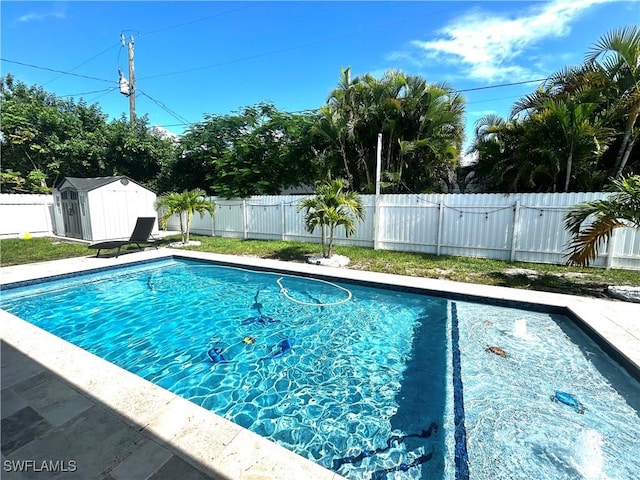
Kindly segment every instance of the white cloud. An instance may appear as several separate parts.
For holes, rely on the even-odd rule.
[[[66,19],[66,15],[61,11],[54,11],[52,12],[31,12],[21,16],[18,18],[18,22],[25,23],[35,21],[42,21],[50,18],[59,19]]]
[[[441,37],[427,41],[412,41],[411,45],[418,49],[425,64],[431,64],[435,61],[465,68],[465,77],[481,81],[521,80],[536,74],[527,66],[518,65],[525,60],[523,57],[527,49],[548,38],[559,38],[569,34],[572,22],[583,12],[595,4],[604,3],[612,0],[553,0],[541,3],[512,15],[475,11],[457,19],[439,31]],[[391,55],[402,56],[401,51]]]

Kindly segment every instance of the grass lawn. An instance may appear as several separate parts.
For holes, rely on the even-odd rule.
[[[421,277],[446,279],[465,282],[589,296],[604,297],[607,285],[621,285],[640,286],[640,271],[569,267],[558,265],[524,263],[475,258],[456,257],[372,249],[359,247],[336,246],[337,253],[348,256],[352,261],[348,268]],[[203,243],[200,247],[187,247],[192,250],[217,253],[250,256],[288,261],[305,262],[305,255],[320,253],[320,245],[312,243],[234,239],[192,235],[192,239]],[[9,239],[0,240],[0,265],[5,266],[90,255],[95,254],[83,244],[45,238],[33,238],[29,240]],[[514,268],[521,268],[538,271],[536,278],[521,275],[509,275],[504,272]],[[164,238],[160,244],[179,240],[179,236]]]
[[[16,265],[68,258],[83,256],[87,256],[90,252],[86,244],[71,242],[48,238],[35,237],[28,240],[18,239],[4,239],[0,240],[0,266],[5,266]]]

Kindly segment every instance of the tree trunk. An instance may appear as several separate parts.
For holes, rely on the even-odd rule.
[[[640,113],[640,103],[639,103],[630,114],[625,129],[624,135],[621,146],[616,159],[615,169],[616,171],[615,177],[619,177],[626,165],[635,141],[631,141],[631,136],[634,125]]]
[[[353,176],[349,168],[346,151],[344,144],[340,141],[340,149],[341,155],[343,159],[345,171],[349,184],[353,187]]]
[[[184,244],[185,242],[185,232],[183,216],[183,212],[179,212],[178,217],[179,215],[180,226],[182,241]]]
[[[572,165],[572,155],[570,154],[568,159],[567,162],[567,169],[565,183],[563,192],[567,192],[569,188],[570,177]]]
[[[625,167],[631,152],[635,143],[635,139],[634,141],[628,141],[627,144],[620,166],[616,174],[616,177],[620,177]]]
[[[332,225],[331,224],[329,228],[330,234],[328,245],[328,253],[326,258],[331,258],[333,254],[333,248],[334,228],[336,228]]]
[[[573,148],[571,148],[567,161],[566,174],[565,184],[564,187],[564,192],[568,192],[571,174],[573,155]]]
[[[188,245],[189,241],[189,236],[190,226],[192,215],[191,216],[188,212],[186,215],[186,223],[185,236],[183,239],[183,243]]]

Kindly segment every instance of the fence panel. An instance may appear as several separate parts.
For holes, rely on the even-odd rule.
[[[425,252],[426,253],[437,253],[438,225],[440,215],[439,203],[427,200],[425,196],[415,195],[382,195],[379,206],[378,247],[384,249]]]
[[[286,210],[287,196],[254,196],[246,201],[247,215],[247,238],[266,239],[281,240],[285,238],[286,218]]]
[[[36,234],[43,234],[53,232],[53,195],[27,194],[0,194],[0,236],[14,236],[25,233]]]
[[[570,240],[570,235],[564,227],[564,216],[576,205],[588,201],[604,198],[606,194],[592,192],[583,193],[531,194],[520,194],[520,206],[518,222],[519,233],[516,254],[514,260],[528,262],[557,263],[561,264],[566,262],[567,246]],[[605,266],[606,257],[599,257],[593,266]],[[606,249],[601,253],[606,254]]]
[[[631,269],[640,269],[639,253],[640,251],[640,230],[629,228],[621,228],[614,231],[612,238],[613,248],[613,252],[610,264],[610,268]]]

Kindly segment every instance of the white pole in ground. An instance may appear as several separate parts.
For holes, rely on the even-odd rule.
[[[382,133],[379,133],[377,140],[376,172],[375,194],[374,227],[374,249],[378,248],[379,229],[380,225],[379,210],[380,190],[381,170],[382,142]]]
[[[376,175],[375,194],[377,198],[380,194],[380,190],[381,168],[382,144],[382,133],[379,133],[377,139],[377,145],[376,168]]]

